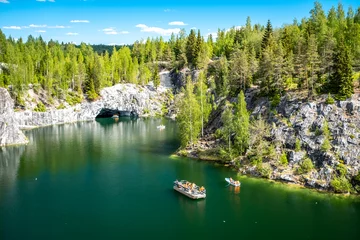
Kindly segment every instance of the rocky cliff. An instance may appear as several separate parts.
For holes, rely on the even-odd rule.
[[[10,145],[15,144],[24,144],[28,142],[27,138],[25,136],[21,131],[15,117],[14,112],[14,103],[9,94],[7,90],[3,88],[0,88],[0,146]]]
[[[299,93],[289,93],[282,97],[280,102],[276,107],[272,106],[270,101],[264,98],[257,98],[257,89],[251,89],[246,94],[247,105],[252,117],[255,118],[260,115],[269,124],[270,132],[268,139],[275,147],[277,160],[264,162],[268,170],[265,176],[271,179],[294,183],[325,190],[333,189],[331,181],[340,175],[339,171],[344,171],[347,179],[351,182],[359,172],[360,168],[360,96],[357,94],[345,101],[336,101],[332,104],[326,104],[327,96],[316,97],[316,101],[301,97]],[[222,126],[221,117],[222,110],[220,106],[213,114],[205,131],[209,134],[195,148],[189,151],[189,155],[199,157],[204,150],[210,152],[218,147],[221,141],[214,138],[213,132]],[[262,169],[248,161],[240,161],[239,171],[244,174],[264,176]],[[300,173],[296,171],[306,158],[310,159],[315,167],[307,173]],[[286,154],[288,161],[286,166],[279,164],[279,157],[282,153]],[[330,132],[328,137],[321,131],[326,123]],[[330,141],[329,149],[325,150],[322,146],[326,138]],[[299,146],[295,148],[297,140]]]
[[[346,101],[336,101],[332,104],[326,104],[326,96],[319,97],[314,101],[310,101],[306,99],[300,99],[289,94],[282,98],[280,104],[275,108],[271,110],[270,103],[265,100],[258,101],[252,111],[253,116],[261,113],[268,116],[268,121],[271,125],[271,141],[277,143],[285,150],[289,163],[288,167],[280,169],[274,168],[270,178],[277,179],[293,182],[298,182],[313,187],[327,189],[331,187],[330,182],[337,173],[337,168],[340,164],[344,164],[347,171],[348,179],[354,176],[360,171],[360,95],[355,95]],[[295,166],[299,164],[306,157],[310,157],[316,168],[306,175],[298,176],[293,172]],[[329,139],[331,147],[327,150],[321,149],[326,138],[322,130],[327,122],[330,133]],[[301,150],[295,150],[296,138],[300,142]]]
[[[145,114],[152,115],[161,114],[164,108],[164,104],[167,104],[167,88],[162,86],[156,90],[151,86],[147,86],[143,87],[132,84],[118,84],[111,87],[105,88],[101,90],[99,100],[92,102],[88,102],[86,101],[70,108],[62,109],[49,108],[47,112],[35,112],[30,110],[20,111],[15,113],[16,120],[21,127],[43,126],[81,121],[93,120],[103,111],[123,112],[125,114],[143,115]]]

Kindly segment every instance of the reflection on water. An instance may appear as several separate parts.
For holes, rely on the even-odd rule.
[[[128,147],[137,148],[139,153],[149,154],[147,153],[159,154],[165,150],[174,150],[174,139],[170,141],[165,140],[171,135],[174,135],[174,128],[168,128],[160,133],[156,128],[156,124],[144,124],[144,122],[160,121],[161,120],[141,119],[132,119],[128,118],[114,119],[110,118],[108,119],[98,119],[92,122],[81,122],[51,127],[47,127],[35,129],[26,132],[26,136],[29,138],[30,142],[27,146],[2,148],[0,150],[0,182],[9,185],[9,181],[16,178],[17,173],[20,178],[35,178],[42,172],[46,170],[55,173],[63,171],[74,171],[79,169],[86,165],[89,160],[93,163],[111,158],[118,155],[122,151]],[[155,140],[149,144],[149,138]],[[22,155],[27,156],[20,161]],[[61,157],[61,161],[57,160]]]
[[[3,187],[9,188],[13,187],[14,182],[15,184],[18,169],[20,164],[20,158],[24,152],[25,146],[16,146],[14,147],[4,147],[0,148],[0,185],[5,186]]]

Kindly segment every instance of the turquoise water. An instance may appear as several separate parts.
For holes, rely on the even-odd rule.
[[[216,164],[170,156],[178,147],[180,142],[176,139],[177,129],[175,122],[163,119],[122,119],[118,121],[111,119],[100,119],[93,122],[87,122],[41,128],[25,132],[31,143],[26,146],[4,148],[0,149],[0,239],[222,239],[227,238],[236,239],[360,239],[360,202],[355,198],[347,198],[317,193],[309,190],[293,189],[283,185],[239,176],[230,169]],[[192,200],[171,189],[174,179],[187,179],[207,188],[207,198],[203,200]],[[227,186],[224,177],[231,177],[242,181],[241,189]],[[164,124],[166,128],[163,132],[155,129],[158,124]]]

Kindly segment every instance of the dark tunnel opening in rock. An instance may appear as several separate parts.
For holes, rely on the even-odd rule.
[[[121,117],[138,117],[138,114],[134,111],[122,111],[111,109],[103,108],[100,112],[96,117],[97,118],[104,118]]]

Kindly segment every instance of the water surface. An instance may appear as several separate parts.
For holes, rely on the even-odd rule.
[[[93,122],[86,122],[41,128],[25,132],[31,143],[26,146],[4,148],[0,149],[0,239],[226,239],[360,239],[360,202],[355,198],[345,198],[324,194],[319,194],[309,190],[294,190],[285,186],[256,179],[240,177],[232,170],[222,166],[204,162],[170,156],[178,148],[177,129],[175,122],[163,119],[119,119],[100,119]],[[186,179],[207,187],[207,198],[203,200],[192,200],[172,190],[172,182],[176,179]],[[240,179],[242,183],[241,189],[228,186],[224,180],[225,176]],[[163,131],[156,130],[156,125],[164,124],[167,128]]]

